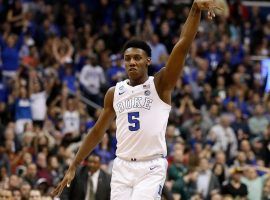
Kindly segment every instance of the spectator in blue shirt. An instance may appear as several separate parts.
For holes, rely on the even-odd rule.
[[[20,35],[18,39],[17,40],[17,36],[14,34],[10,34],[4,38],[1,34],[0,37],[0,45],[2,52],[1,51],[2,67],[3,72],[2,70],[4,81],[5,79],[6,78],[14,78],[19,67],[19,52],[21,47],[23,43],[23,34]]]
[[[110,68],[108,69],[106,73],[108,78],[108,83],[109,81],[110,86],[115,86],[117,82],[122,81],[126,76],[125,70],[122,66],[122,60],[120,55],[112,55],[111,58],[112,64]]]

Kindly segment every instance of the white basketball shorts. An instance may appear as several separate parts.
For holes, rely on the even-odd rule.
[[[159,158],[149,161],[129,161],[123,160],[117,157],[114,161],[112,170],[111,191],[111,200],[161,200],[161,195],[162,189],[165,181],[168,163],[166,158]]]

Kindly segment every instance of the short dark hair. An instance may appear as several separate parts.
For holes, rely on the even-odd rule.
[[[101,156],[95,152],[91,152],[86,158],[85,160],[88,160],[91,156],[96,157],[98,157],[100,162],[101,160]]]
[[[122,51],[123,53],[127,50],[125,49],[132,48],[137,48],[141,49],[145,51],[148,57],[151,57],[151,49],[150,47],[145,41],[137,39],[133,39],[128,41],[127,41],[124,46]]]

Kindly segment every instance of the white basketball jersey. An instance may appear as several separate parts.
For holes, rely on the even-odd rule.
[[[133,87],[129,85],[127,80],[117,83],[115,89],[113,106],[116,113],[116,124],[117,128],[116,132],[117,142],[117,146],[116,155],[122,158],[134,158],[141,159],[150,158],[153,156],[162,155],[166,156],[167,152],[165,137],[166,128],[171,107],[160,99],[156,90],[154,82],[154,77],[149,77],[145,83]]]

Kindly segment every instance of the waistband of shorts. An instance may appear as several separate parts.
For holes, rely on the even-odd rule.
[[[116,156],[119,158],[126,161],[138,162],[143,161],[150,161],[160,158],[166,158],[166,156],[161,154],[159,155],[155,155],[147,157],[140,158],[132,157],[126,157]]]

